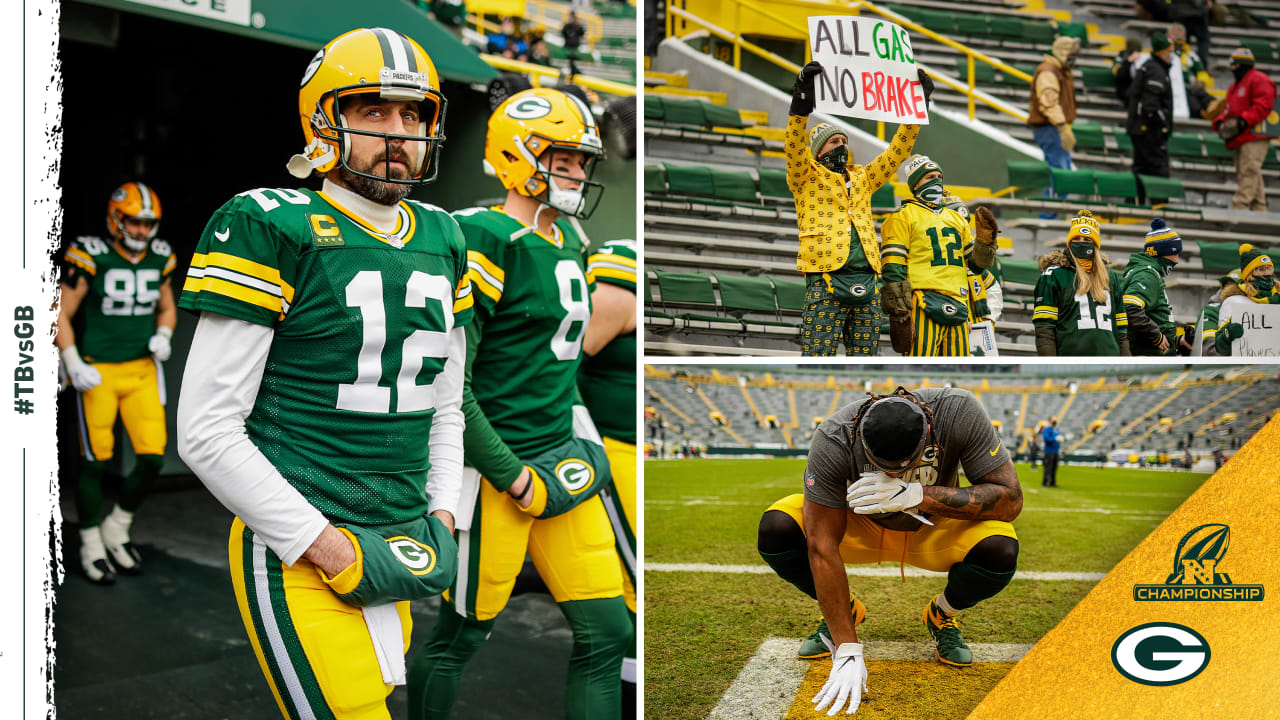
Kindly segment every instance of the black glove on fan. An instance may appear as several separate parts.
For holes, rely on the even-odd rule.
[[[920,84],[923,91],[927,106],[930,102],[931,96],[935,88],[933,80],[921,69],[918,68],[917,71]]]
[[[790,115],[807,116],[813,112],[815,105],[814,93],[815,87],[815,79],[823,70],[822,65],[817,62],[809,62],[800,70],[792,89],[793,96],[790,111]]]

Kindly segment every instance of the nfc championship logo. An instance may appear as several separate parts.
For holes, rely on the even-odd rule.
[[[1235,585],[1228,574],[1220,571],[1220,565],[1228,549],[1230,538],[1230,527],[1224,524],[1210,523],[1195,527],[1181,539],[1175,551],[1172,570],[1163,584],[1134,585],[1133,596],[1135,601],[1242,601],[1255,602],[1264,600],[1265,591],[1262,585]]]
[[[572,458],[560,462],[556,467],[555,472],[557,479],[566,490],[572,495],[576,495],[590,486],[594,479],[594,468],[588,463],[578,458]]]
[[[406,536],[399,536],[386,539],[388,547],[397,560],[407,567],[412,574],[420,576],[428,574],[433,570],[436,564],[436,554],[432,548]]]
[[[1210,648],[1204,637],[1190,627],[1168,622],[1151,622],[1131,628],[1120,636],[1112,646],[1112,661],[1117,670],[1128,679],[1141,684],[1155,686],[1170,686],[1188,681],[1204,670],[1210,660]]]

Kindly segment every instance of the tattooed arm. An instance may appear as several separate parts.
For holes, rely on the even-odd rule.
[[[1020,514],[1022,507],[1022,494],[1014,466],[1011,460],[974,482],[972,487],[958,487],[928,486],[924,488],[924,499],[917,509],[928,514],[968,520],[992,520],[1011,521]]]

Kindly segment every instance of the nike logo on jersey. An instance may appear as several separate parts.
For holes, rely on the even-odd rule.
[[[215,230],[213,234],[214,237],[221,242],[226,242],[229,237],[229,228],[228,228],[220,232]]]
[[[997,454],[1000,449],[1001,443],[1002,442],[998,441],[996,448],[990,451],[989,450],[989,455],[993,457]]]

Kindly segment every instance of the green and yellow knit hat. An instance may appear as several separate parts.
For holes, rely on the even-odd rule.
[[[1241,245],[1239,249],[1240,259],[1240,279],[1247,279],[1254,271],[1263,266],[1270,266],[1273,264],[1271,258],[1261,250],[1255,249],[1252,244],[1245,243]]]
[[[838,134],[847,136],[844,131],[829,123],[820,123],[811,129],[809,137],[811,154],[818,159],[821,149],[831,137]]]
[[[1070,220],[1070,227],[1067,239],[1068,243],[1077,240],[1089,240],[1099,249],[1101,242],[1100,226],[1089,210],[1081,210],[1079,214]]]
[[[903,166],[903,171],[906,176],[908,190],[914,190],[916,185],[923,176],[928,173],[934,171],[942,172],[940,166],[925,155],[918,154],[914,154],[907,159]]]

